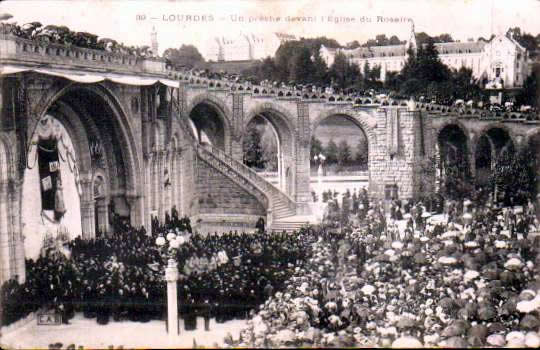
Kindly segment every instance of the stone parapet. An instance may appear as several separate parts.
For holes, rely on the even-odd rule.
[[[3,35],[0,39],[0,62],[5,63],[10,63],[45,64],[48,66],[53,66],[57,65],[63,68],[76,68],[80,67],[90,70],[112,70],[118,72],[162,74],[166,74],[165,61],[161,59],[140,57],[101,50],[96,50],[74,46],[70,46],[53,43],[41,44],[37,41],[20,38],[12,35]]]

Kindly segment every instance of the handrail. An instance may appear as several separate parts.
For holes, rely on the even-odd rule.
[[[198,145],[198,149],[213,157],[218,159],[247,178],[256,186],[265,193],[278,196],[278,198],[284,199],[290,209],[294,209],[297,206],[293,199],[260,176],[253,170],[230,156],[220,149],[209,145],[208,146]]]
[[[197,149],[206,152],[215,158],[219,159],[230,167],[234,169],[255,184],[259,189],[265,193],[275,194],[284,199],[287,203],[289,208],[294,209],[296,206],[296,202],[287,194],[282,192],[252,169],[233,158],[220,149],[212,146],[201,146],[191,131],[189,126],[183,118],[178,101],[173,97],[170,101],[175,105],[178,112],[178,116],[182,125],[187,130],[183,130],[189,135],[189,137]],[[209,152],[208,147],[213,150]]]

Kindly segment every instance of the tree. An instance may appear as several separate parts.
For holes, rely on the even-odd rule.
[[[313,64],[314,68],[314,77],[312,82],[317,85],[326,85],[329,79],[328,76],[328,67],[326,63],[322,58],[319,53],[318,51],[314,56]]]
[[[178,49],[170,48],[164,51],[163,55],[170,63],[176,67],[182,67],[193,68],[199,66],[205,62],[203,57],[195,46],[191,45],[183,45]]]
[[[516,101],[518,105],[529,105],[536,108],[538,100],[537,95],[538,85],[535,73],[534,71],[530,76],[528,76],[523,85],[523,89],[521,89],[516,97]]]
[[[347,43],[346,46],[348,49],[355,49],[362,46],[360,44],[357,40],[354,40],[354,41]]]
[[[340,88],[344,89],[350,87],[359,81],[361,76],[360,71],[357,64],[353,63],[350,63],[346,56],[342,52],[338,52],[335,57],[332,65],[329,70],[329,75],[336,85]]]
[[[300,47],[295,53],[291,60],[291,63],[289,69],[289,80],[300,84],[309,83],[313,82],[315,71],[315,67],[313,62],[311,59],[311,55],[310,50],[306,47]]]
[[[357,146],[357,151],[355,159],[358,164],[363,165],[367,164],[368,160],[368,143],[367,138],[363,137]]]
[[[264,167],[263,159],[263,155],[261,143],[261,135],[256,125],[251,125],[248,129],[243,141],[244,164],[249,167],[262,168]]]
[[[401,42],[398,37],[396,35],[392,35],[389,40],[388,43],[388,45],[397,45],[402,44],[402,40]]]
[[[434,42],[439,43],[454,42],[454,41],[451,35],[446,33],[442,34],[440,34],[440,35],[433,38],[434,40]]]
[[[344,140],[341,140],[338,146],[338,164],[342,166],[348,164],[351,160],[351,150],[349,145],[346,139],[342,139]]]
[[[323,150],[324,152],[323,146],[320,140],[314,136],[312,136],[311,141],[311,145],[310,158],[312,161],[314,157],[319,155],[320,154],[324,154]]]
[[[338,160],[338,147],[332,138],[328,142],[326,149],[326,159],[327,163],[332,164],[337,162]]]
[[[535,155],[529,150],[518,152],[517,156],[511,152],[503,152],[497,157],[495,167],[490,178],[490,183],[493,188],[496,186],[498,191],[504,194],[503,200],[506,205],[510,205],[513,198],[513,204],[523,204],[535,193],[535,178],[534,163]]]
[[[375,41],[376,39],[377,46],[387,46],[389,42],[389,41],[385,34],[378,34],[380,35],[376,35]]]

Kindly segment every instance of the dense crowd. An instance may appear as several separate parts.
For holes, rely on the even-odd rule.
[[[178,297],[180,312],[188,329],[196,327],[195,316],[215,317],[217,322],[247,317],[250,310],[260,304],[273,292],[281,289],[296,267],[302,264],[309,252],[307,248],[310,236],[305,232],[297,235],[260,233],[252,234],[232,232],[205,236],[181,230],[190,227],[188,218],[172,220],[166,225],[155,224],[155,233],[148,236],[144,230],[129,229],[92,240],[77,238],[64,247],[46,252],[35,261],[27,260],[27,281],[20,286],[14,279],[5,283],[2,289],[3,315],[2,324],[9,324],[39,308],[53,309],[62,315],[63,322],[69,323],[75,312],[82,312],[86,318],[95,318],[99,324],[107,324],[110,319],[146,322],[152,319],[164,319],[165,303],[165,294],[164,270],[167,256],[162,255],[156,243],[156,238],[168,232],[184,236],[187,242],[177,250],[176,257],[181,275]]]
[[[421,202],[406,207],[405,220],[395,221],[376,203],[370,204],[367,215],[360,226],[353,222],[339,230],[332,228],[323,230],[318,241],[312,245],[312,255],[307,265],[299,269],[286,283],[285,293],[276,293],[266,301],[241,334],[240,340],[229,344],[233,346],[271,347],[275,346],[338,347],[364,346],[373,347],[434,347],[479,347],[483,346],[540,347],[540,270],[540,237],[528,235],[529,231],[536,231],[533,206],[514,208],[498,208],[488,203],[465,200],[460,204],[448,202],[443,205],[443,213],[432,220]],[[396,228],[403,223],[406,228]]]

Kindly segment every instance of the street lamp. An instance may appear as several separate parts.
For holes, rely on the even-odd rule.
[[[179,334],[178,312],[177,289],[177,283],[179,276],[178,265],[175,258],[177,251],[181,245],[185,244],[185,238],[182,236],[177,236],[172,230],[167,234],[166,239],[161,235],[157,237],[155,242],[163,258],[166,259],[167,264],[165,270],[165,279],[167,283],[167,308],[168,330],[169,337],[173,338]]]

